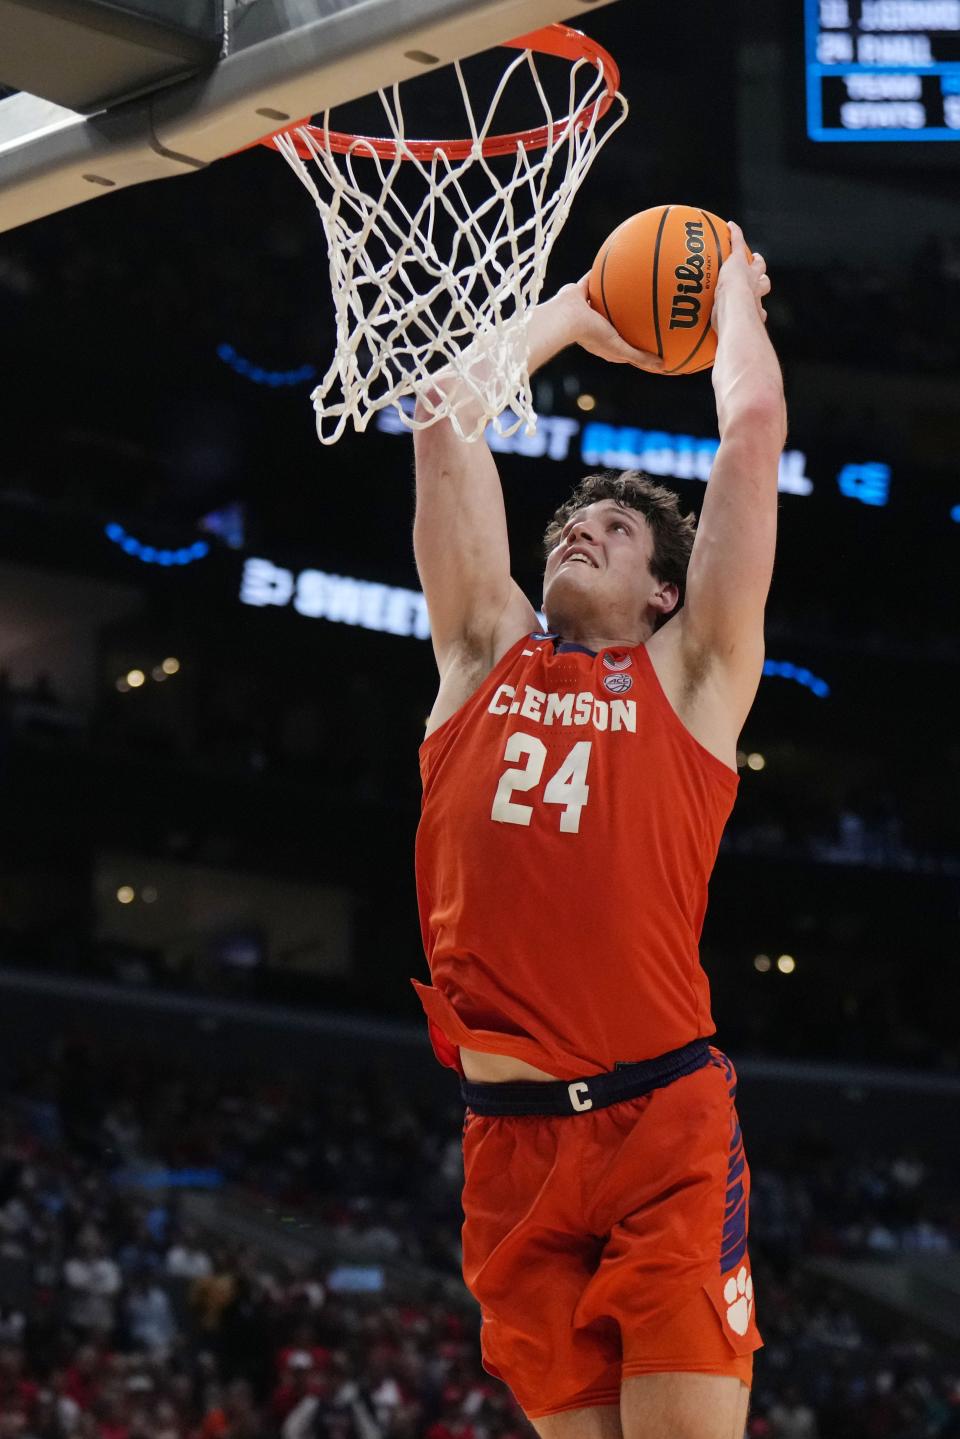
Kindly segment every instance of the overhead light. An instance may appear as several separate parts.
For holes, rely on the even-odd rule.
[[[760,771],[765,767],[766,761],[764,756],[756,751],[747,755],[746,762],[748,767],[754,771]]]
[[[116,897],[119,903],[126,905],[131,903],[135,898],[135,891],[133,887],[129,885],[121,885],[116,892]]]
[[[747,753],[738,749],[736,753],[736,763],[738,768],[742,768],[746,766],[747,762]]]
[[[768,972],[771,968],[772,961],[768,955],[762,953],[755,956],[753,963],[753,967],[759,972]]]
[[[165,670],[159,665],[152,667],[151,674],[152,678],[157,682],[164,682],[168,676]]]
[[[127,673],[126,678],[127,684],[132,688],[140,688],[145,682],[145,675],[143,671],[139,669],[133,669]]]
[[[180,661],[174,657],[169,657],[163,660],[161,667],[164,673],[169,676],[178,673],[180,669]]]
[[[777,960],[777,968],[781,973],[786,974],[794,972],[796,967],[796,962],[793,956],[786,954],[781,954]]]
[[[581,410],[587,412],[593,411],[596,406],[596,399],[592,394],[586,393],[580,393],[576,400],[577,407]]]
[[[130,686],[125,676],[119,676],[115,682],[116,689],[122,693],[129,692]]]
[[[158,891],[153,885],[146,885],[141,892],[141,896],[144,902],[148,904],[154,903],[158,897]]]

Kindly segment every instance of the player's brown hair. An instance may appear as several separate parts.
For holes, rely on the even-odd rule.
[[[696,519],[694,515],[680,513],[678,495],[637,469],[622,472],[607,471],[586,476],[578,485],[567,501],[556,510],[544,534],[544,551],[547,556],[556,545],[565,523],[574,513],[597,501],[611,499],[620,505],[640,512],[648,522],[653,535],[653,551],[650,563],[652,576],[663,583],[675,583],[679,591],[678,608],[683,604],[687,569],[695,535]]]

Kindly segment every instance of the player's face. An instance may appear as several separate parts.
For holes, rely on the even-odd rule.
[[[649,572],[654,543],[645,516],[610,499],[596,501],[570,517],[547,560],[544,578],[544,608],[553,627],[561,626],[575,618],[597,623],[635,624],[646,616],[654,593],[662,586]]]

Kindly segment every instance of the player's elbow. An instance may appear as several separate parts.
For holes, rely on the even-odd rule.
[[[774,384],[753,386],[749,392],[739,396],[724,415],[721,430],[724,441],[734,441],[740,446],[774,451],[778,456],[786,443],[787,431],[786,409],[782,389]]]

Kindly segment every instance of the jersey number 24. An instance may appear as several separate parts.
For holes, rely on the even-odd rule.
[[[520,767],[508,768],[500,777],[491,811],[491,818],[496,822],[530,826],[534,806],[515,802],[513,794],[532,790],[540,785],[548,752],[543,742],[535,736],[515,731],[508,737],[503,758],[511,763],[525,761]],[[589,787],[586,781],[592,745],[590,741],[576,742],[560,766],[545,784],[542,797],[544,803],[562,806],[558,827],[563,833],[578,833],[582,811],[589,798]]]

